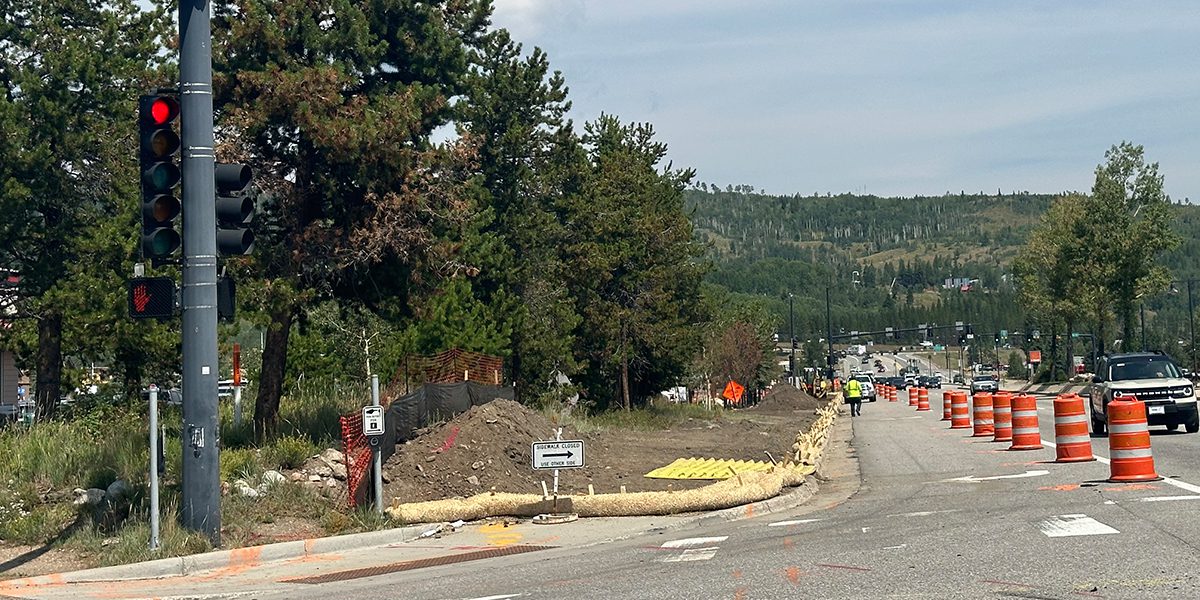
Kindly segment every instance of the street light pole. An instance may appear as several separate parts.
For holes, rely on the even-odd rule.
[[[1194,373],[1196,369],[1196,352],[1195,345],[1196,341],[1194,323],[1194,310],[1192,288],[1193,280],[1189,279],[1187,283],[1188,298],[1189,318],[1190,348],[1190,370]]]

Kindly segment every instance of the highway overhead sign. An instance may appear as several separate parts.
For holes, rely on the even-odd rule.
[[[532,457],[533,469],[537,470],[546,469],[556,469],[579,468],[584,466],[584,442],[580,440],[564,440],[560,441],[541,441],[532,443]]]

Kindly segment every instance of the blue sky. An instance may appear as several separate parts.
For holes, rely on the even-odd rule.
[[[903,195],[1026,190],[1047,193],[1091,189],[1094,169],[1110,146],[1125,139],[1144,146],[1149,161],[1158,161],[1172,199],[1200,201],[1200,1],[992,0],[496,0],[495,25],[509,29],[527,48],[542,47],[569,84],[577,124],[607,112],[627,121],[651,122],[675,166],[696,168],[698,182],[748,185],[777,194],[841,192]]]

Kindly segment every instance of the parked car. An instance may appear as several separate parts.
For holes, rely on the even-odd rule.
[[[1101,434],[1105,433],[1107,420],[1107,404],[1117,395],[1135,397],[1145,404],[1148,425],[1165,425],[1168,430],[1175,430],[1182,424],[1189,433],[1200,431],[1200,414],[1197,410],[1197,402],[1193,383],[1187,378],[1169,356],[1159,353],[1125,353],[1105,356],[1098,361],[1096,373],[1086,393],[1089,399],[1093,432]]]

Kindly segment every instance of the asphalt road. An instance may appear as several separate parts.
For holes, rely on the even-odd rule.
[[[1139,484],[1109,484],[1106,462],[1055,464],[1052,446],[1039,451],[1009,452],[1006,445],[948,428],[939,411],[919,413],[901,402],[865,405],[863,416],[855,419],[852,456],[831,456],[825,474],[831,479],[808,505],[790,512],[682,530],[659,531],[627,540],[580,548],[563,548],[328,584],[304,585],[262,597],[312,598],[353,597],[428,600],[460,599],[763,598],[1200,598],[1200,517],[1200,468],[1194,460],[1200,450],[1200,434],[1154,434],[1153,445],[1160,472],[1171,480]],[[1053,441],[1048,399],[1039,405],[1044,440]],[[1094,438],[1096,455],[1107,457],[1106,439]]]

